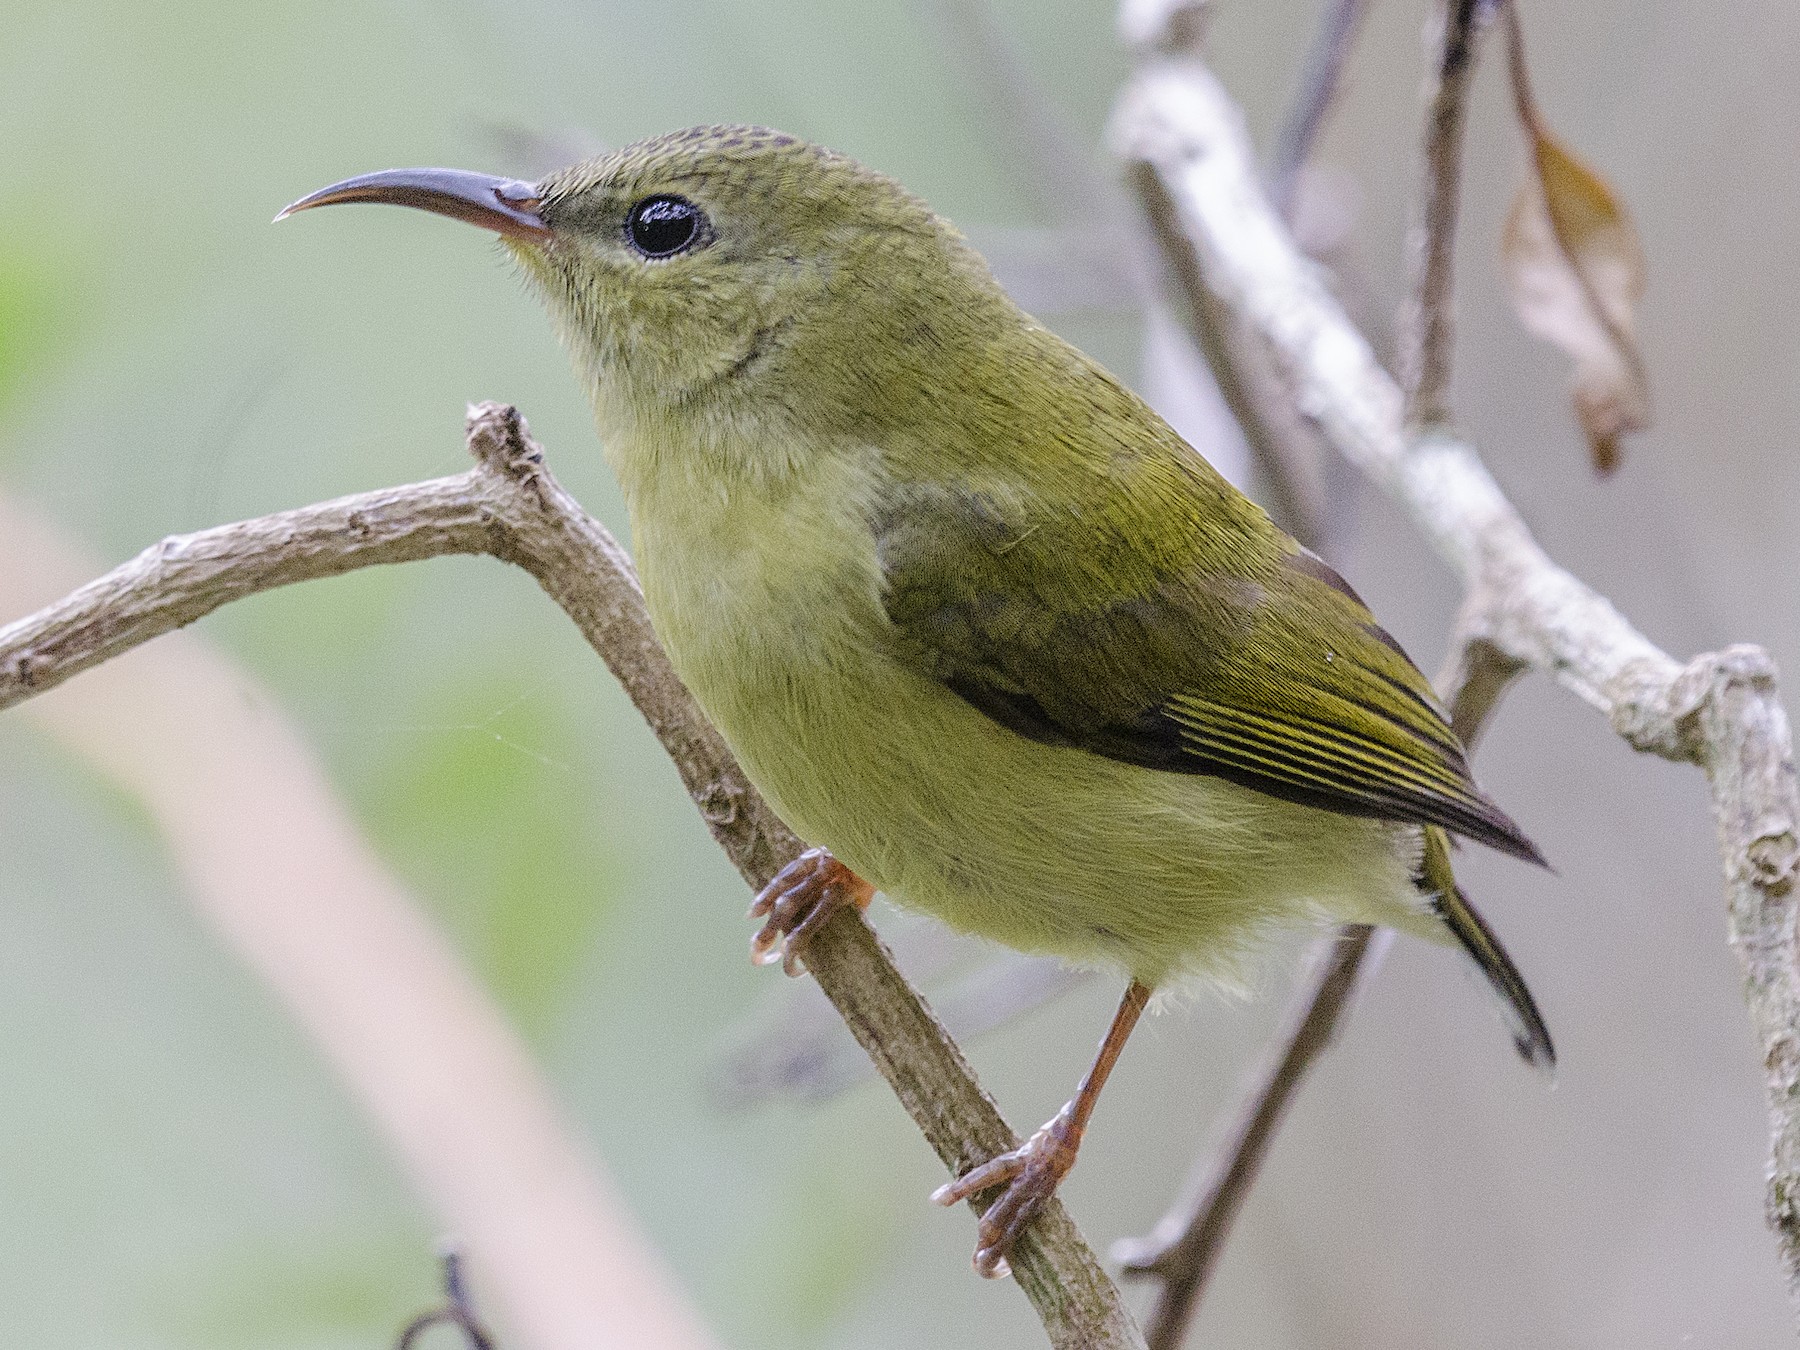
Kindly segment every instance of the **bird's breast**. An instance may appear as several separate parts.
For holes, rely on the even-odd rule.
[[[762,788],[781,804],[794,794],[790,783],[830,752],[828,743],[886,676],[889,626],[881,605],[881,577],[865,504],[870,487],[866,465],[852,454],[817,454],[806,458],[804,470],[779,475],[666,473],[661,481],[634,483],[631,499],[634,545],[653,622],[678,672]]]

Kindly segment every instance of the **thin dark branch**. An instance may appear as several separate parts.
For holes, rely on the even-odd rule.
[[[1522,26],[1515,6],[1506,0],[1500,0],[1504,8],[1509,84],[1518,123],[1528,137],[1536,138],[1546,133],[1532,90],[1524,45]]]
[[[427,1330],[440,1326],[456,1326],[462,1333],[467,1347],[471,1350],[495,1350],[495,1342],[480,1324],[465,1313],[453,1308],[442,1308],[418,1315],[404,1326],[395,1343],[395,1350],[413,1350]]]
[[[1448,671],[1440,679],[1440,687],[1456,691],[1450,705],[1452,727],[1467,749],[1473,750],[1503,695],[1528,667],[1507,654],[1486,638],[1471,634],[1469,620],[1459,619]]]
[[[1260,353],[1243,342],[1234,330],[1235,319],[1207,283],[1197,253],[1182,243],[1177,213],[1153,168],[1134,164],[1128,168],[1129,179],[1180,298],[1179,315],[1207,361],[1224,402],[1241,429],[1260,475],[1266,507],[1279,525],[1309,545],[1319,544],[1325,527],[1325,506],[1319,456],[1278,378]]]
[[[1148,1237],[1115,1243],[1113,1254],[1126,1275],[1154,1277],[1162,1284],[1145,1330],[1147,1350],[1177,1350],[1243,1204],[1262,1167],[1276,1133],[1305,1075],[1332,1040],[1369,948],[1374,930],[1364,925],[1346,925],[1322,952],[1305,994],[1297,1000],[1283,1034],[1244,1095],[1238,1118],[1215,1155],[1198,1162],[1181,1196]]]
[[[1453,266],[1467,100],[1473,77],[1477,41],[1493,11],[1493,0],[1440,0],[1433,17],[1435,59],[1429,84],[1422,160],[1423,180],[1414,232],[1415,264],[1409,322],[1403,335],[1402,384],[1406,397],[1406,423],[1415,430],[1449,422],[1448,394],[1453,358]]]
[[[1343,73],[1368,7],[1368,0],[1328,0],[1307,56],[1298,93],[1279,132],[1270,166],[1271,195],[1281,215],[1292,221],[1295,185],[1342,84]]]
[[[1368,964],[1373,930],[1355,924],[1343,926],[1313,961],[1313,975],[1291,1007],[1284,1029],[1243,1092],[1234,1125],[1218,1147],[1198,1160],[1180,1197],[1147,1237],[1114,1244],[1113,1253],[1126,1275],[1158,1278],[1162,1284],[1145,1330],[1148,1350],[1178,1350],[1240,1210],[1264,1163],[1275,1136],[1304,1079],[1320,1055],[1333,1043]],[[1507,686],[1522,670],[1482,638],[1466,635],[1461,621],[1452,637],[1452,656],[1438,682],[1465,743],[1472,747]]]
[[[441,1257],[445,1302],[444,1306],[419,1315],[406,1324],[396,1340],[395,1350],[412,1350],[425,1331],[436,1326],[455,1326],[461,1331],[469,1350],[495,1350],[496,1342],[475,1313],[467,1285],[460,1251],[454,1247],[445,1247]]]

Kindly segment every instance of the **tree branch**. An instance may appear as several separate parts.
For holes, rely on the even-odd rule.
[[[1272,197],[1282,218],[1292,220],[1295,185],[1342,84],[1342,75],[1368,8],[1368,0],[1328,0],[1307,55],[1298,94],[1283,121],[1271,159],[1269,175]]]
[[[567,613],[622,684],[669,754],[714,837],[752,888],[763,886],[801,847],[754,789],[674,673],[654,636],[630,560],[611,535],[551,478],[516,409],[494,403],[472,407],[467,438],[477,466],[461,475],[351,497],[169,539],[42,611],[0,629],[0,709],[12,706],[97,664],[254,592],[374,565],[452,554],[487,554],[527,570]],[[883,945],[857,914],[842,910],[808,945],[807,966],[953,1175],[1020,1143],[935,1017],[895,969]],[[1052,1203],[1028,1230],[1011,1263],[1016,1276],[1057,1347],[1140,1347],[1143,1341],[1113,1286],[1060,1203]]]
[[[1318,1057],[1335,1042],[1337,1032],[1355,999],[1358,984],[1381,950],[1372,928],[1349,923],[1318,947],[1310,976],[1291,1005],[1281,1033],[1241,1094],[1237,1120],[1220,1143],[1198,1159],[1180,1195],[1147,1237],[1117,1242],[1111,1251],[1126,1275],[1155,1278],[1161,1285],[1145,1329],[1147,1350],[1179,1350],[1248,1192],[1260,1173],[1286,1112]],[[1465,638],[1460,623],[1452,638],[1452,658],[1437,682],[1450,708],[1452,724],[1471,749],[1505,688],[1522,668],[1505,660],[1487,643]]]
[[[1241,1097],[1238,1121],[1213,1159],[1203,1154],[1182,1194],[1148,1237],[1114,1246],[1127,1274],[1156,1277],[1162,1285],[1145,1334],[1150,1350],[1174,1350],[1181,1344],[1238,1213],[1272,1146],[1273,1137],[1314,1061],[1330,1045],[1351,1002],[1370,947],[1371,929],[1347,924],[1314,958],[1314,974],[1292,1006],[1280,1038]],[[1424,194],[1414,308],[1425,320],[1408,325],[1405,367],[1431,386],[1419,390],[1441,419],[1451,359],[1451,260],[1458,196],[1464,111],[1481,17],[1477,5],[1452,2],[1432,24],[1439,51],[1427,100]],[[1452,659],[1438,682],[1457,732],[1470,748],[1519,667],[1459,623],[1452,637]],[[1192,247],[1156,167],[1141,160],[1130,167],[1142,201],[1153,204],[1156,233],[1175,271],[1200,286],[1199,251]],[[1360,6],[1339,1],[1330,10],[1307,83],[1326,89],[1305,101],[1321,116],[1360,14]],[[1217,325],[1247,332],[1246,322],[1223,296],[1209,292],[1202,302]],[[1312,130],[1309,126],[1287,154],[1296,168]],[[1273,179],[1277,200],[1292,175],[1292,167]],[[1266,346],[1257,352],[1265,365],[1272,363]],[[1285,203],[1273,209],[1286,221]]]
[[[1332,1043],[1342,1013],[1349,1002],[1375,930],[1363,924],[1346,925],[1319,950],[1303,995],[1295,1001],[1276,1047],[1257,1070],[1251,1088],[1243,1094],[1239,1115],[1219,1148],[1200,1158],[1180,1196],[1148,1236],[1115,1243],[1112,1254],[1127,1275],[1154,1277],[1162,1284],[1144,1334],[1148,1350],[1177,1350],[1238,1215],[1299,1086],[1319,1055]]]
[[[1209,72],[1195,61],[1164,61],[1145,68],[1130,82],[1115,112],[1114,142],[1127,160],[1152,165],[1178,209],[1184,236],[1203,259],[1210,283],[1269,347],[1300,404],[1336,448],[1398,500],[1466,586],[1466,632],[1514,664],[1544,672],[1603,714],[1633,748],[1704,767],[1710,778],[1729,908],[1729,937],[1746,975],[1746,1002],[1764,1053],[1773,1142],[1767,1216],[1776,1233],[1791,1292],[1800,1300],[1800,988],[1793,887],[1800,856],[1800,815],[1787,718],[1778,698],[1773,663],[1758,647],[1736,646],[1680,663],[1650,643],[1607,601],[1548,558],[1469,445],[1439,429],[1408,437],[1400,392],[1299,253],[1262,194],[1237,109]]]
[[[157,831],[197,920],[251,972],[312,1042],[445,1231],[456,1234],[519,1350],[589,1350],[597,1344],[641,1350],[718,1350],[715,1340],[635,1220],[602,1160],[592,1158],[522,1039],[420,904],[375,856],[301,735],[264,687],[201,639],[177,633],[96,670],[18,711],[137,804]],[[0,495],[0,613],[29,612],[96,574],[98,567],[48,523]]]
[[[1318,453],[1263,351],[1247,344],[1232,315],[1219,301],[1201,271],[1199,257],[1182,246],[1178,214],[1155,172],[1138,164],[1128,171],[1128,180],[1170,271],[1180,300],[1179,316],[1206,360],[1223,401],[1242,432],[1258,472],[1262,497],[1276,523],[1309,545],[1318,545],[1325,531],[1327,511]]]
[[[1424,137],[1423,178],[1413,233],[1416,258],[1410,315],[1403,339],[1407,426],[1415,430],[1448,421],[1448,389],[1454,349],[1453,264],[1460,191],[1463,132],[1468,94],[1474,71],[1476,43],[1492,11],[1493,0],[1438,0],[1428,41],[1436,54],[1428,87]]]

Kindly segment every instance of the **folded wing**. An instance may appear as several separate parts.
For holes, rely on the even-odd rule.
[[[885,578],[884,604],[900,648],[913,663],[998,722],[1023,735],[1159,770],[1214,775],[1285,799],[1346,814],[1439,827],[1541,864],[1539,850],[1472,781],[1464,752],[1428,682],[1337,573],[1284,535],[1201,464],[1197,472],[1166,464],[1118,466],[1051,510],[994,488],[913,484],[893,493],[874,525]]]

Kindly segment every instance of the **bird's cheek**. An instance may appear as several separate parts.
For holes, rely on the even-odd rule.
[[[562,288],[566,268],[560,265],[550,249],[535,241],[503,236],[498,240],[518,264],[525,276],[545,292],[553,292]]]

